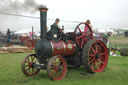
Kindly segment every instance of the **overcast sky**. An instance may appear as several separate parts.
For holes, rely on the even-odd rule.
[[[121,28],[128,27],[128,0],[35,0],[38,4],[42,4],[47,6],[49,10],[48,11],[48,19],[50,19],[60,18],[60,20],[78,21],[85,21],[88,19],[90,19],[94,28],[106,29],[107,28]],[[11,17],[4,15],[4,19],[3,20],[3,15],[0,15],[1,16],[0,19],[1,20],[0,25],[0,30],[5,30],[8,28],[12,29],[13,30],[18,30],[24,28],[31,28],[31,26],[34,26],[36,30],[39,30],[40,24],[39,20],[26,18],[12,17]],[[73,30],[77,23],[60,22],[60,26],[64,25],[65,27],[65,29],[69,29]],[[27,13],[29,12],[25,11],[20,14],[29,15],[39,17],[39,12],[31,13]],[[50,21],[48,20],[48,27],[50,27],[50,23],[51,24],[55,21]],[[14,11],[10,13],[16,13],[17,13],[14,9]],[[23,3],[24,0],[19,0]],[[10,12],[10,10],[9,9],[8,12],[9,14]],[[3,10],[0,11],[4,12]],[[14,1],[16,0],[11,0]],[[20,13],[18,13],[19,15]]]

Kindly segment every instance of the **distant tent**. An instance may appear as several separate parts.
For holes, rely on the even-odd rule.
[[[23,34],[25,33],[30,34],[28,33],[33,31],[30,30],[21,30],[14,32],[17,34]]]

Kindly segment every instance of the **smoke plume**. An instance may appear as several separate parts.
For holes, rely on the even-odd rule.
[[[41,4],[39,4],[35,1],[37,0],[0,0],[0,13],[17,14],[21,15],[25,13],[26,14],[31,14],[35,13],[39,11],[39,7],[41,6],[42,7],[47,7]],[[0,21],[1,19],[0,27],[0,31],[6,31],[7,27],[8,28],[12,30],[19,30],[19,28],[23,28],[30,27],[33,25],[39,24],[33,21],[36,19],[27,18],[17,17],[16,17],[8,15],[0,14]],[[31,24],[29,22],[31,21],[32,23],[32,21],[35,23]],[[22,20],[23,18],[24,20],[24,21]]]
[[[18,0],[1,0],[0,3],[0,12],[12,12],[16,13],[27,12],[32,13],[36,12],[38,7],[39,7],[40,3],[39,5],[35,0],[22,0],[24,1]],[[47,7],[43,5],[41,5],[44,7]]]

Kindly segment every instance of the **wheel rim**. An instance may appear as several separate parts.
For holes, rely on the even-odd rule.
[[[48,66],[48,76],[53,80],[61,80],[65,77],[67,70],[67,66],[66,62],[64,58],[60,56],[55,56],[50,62]]]
[[[22,69],[23,73],[27,76],[31,76],[36,74],[39,73],[40,69],[36,69],[34,65],[35,64],[37,60],[37,56],[35,54],[31,54],[27,56],[26,56],[23,61],[22,64]]]
[[[105,68],[107,64],[108,60],[108,58],[107,49],[105,45],[102,41],[98,40],[92,44],[92,46],[89,51],[89,63],[91,67],[91,69],[95,72],[102,72]]]
[[[87,43],[87,41],[93,38],[93,35],[92,30],[90,26],[84,23],[79,23],[81,24],[77,25],[74,32],[75,32],[75,37],[76,45],[77,43],[78,47],[83,48],[85,43]]]

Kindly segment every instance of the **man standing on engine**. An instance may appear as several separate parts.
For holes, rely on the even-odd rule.
[[[58,18],[56,18],[55,23],[52,25],[58,26],[58,24],[60,21],[60,19]]]
[[[59,30],[59,28],[58,24],[60,20],[61,19],[57,18],[56,19],[54,23],[51,27],[51,29],[54,29]]]
[[[88,24],[92,29],[92,25],[90,20],[89,19],[85,21],[85,24]]]
[[[59,38],[60,34],[60,29],[58,25],[60,20],[59,18],[56,18],[55,22],[53,22],[55,23],[51,25],[51,29],[49,34],[51,37],[51,39],[57,40]]]

